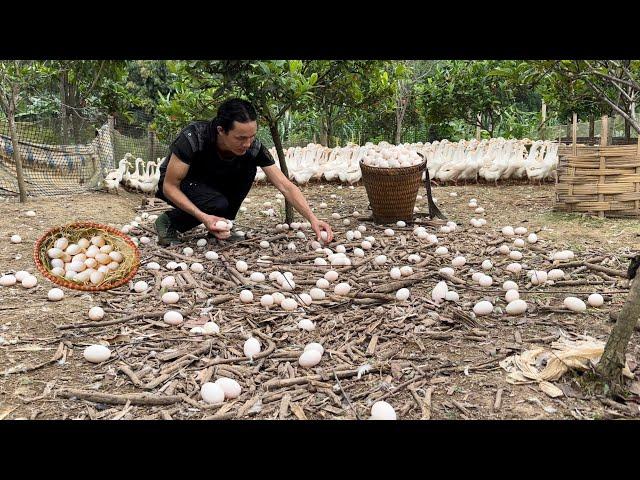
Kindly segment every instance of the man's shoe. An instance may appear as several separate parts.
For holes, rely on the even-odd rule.
[[[172,226],[170,219],[166,213],[161,213],[163,214],[159,215],[155,222],[156,231],[158,235],[158,244],[164,246],[169,246],[180,243],[177,230]]]

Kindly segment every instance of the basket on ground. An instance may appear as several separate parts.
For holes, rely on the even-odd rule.
[[[373,215],[374,223],[391,223],[401,220],[407,222],[413,221],[414,209],[418,191],[422,181],[422,175],[426,167],[426,161],[414,166],[394,168],[372,167],[360,161],[360,166],[362,173],[362,180],[365,186]]]
[[[42,275],[54,283],[67,288],[86,291],[103,291],[118,287],[130,281],[136,275],[140,261],[140,254],[138,248],[128,236],[115,228],[102,224],[90,222],[77,222],[69,224],[51,228],[36,241],[33,252],[35,265]],[[51,260],[46,253],[52,247],[57,239],[63,236],[68,239],[70,243],[74,243],[83,238],[89,239],[98,235],[103,237],[107,243],[111,245],[122,254],[123,259],[118,268],[107,273],[102,281],[97,284],[75,282],[50,273],[52,269]]]

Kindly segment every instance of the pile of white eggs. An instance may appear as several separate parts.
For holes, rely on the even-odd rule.
[[[89,282],[94,285],[100,285],[108,274],[119,269],[124,259],[124,255],[115,249],[113,245],[108,244],[103,236],[97,235],[90,239],[80,238],[76,243],[72,243],[65,237],[60,237],[55,240],[53,247],[49,248],[46,253],[51,265],[50,273],[58,277],[81,284],[85,284]]]
[[[378,151],[372,149],[367,152],[363,159],[363,163],[367,166],[385,168],[395,168],[415,166],[419,165],[424,161],[417,153],[402,146],[389,146]]]

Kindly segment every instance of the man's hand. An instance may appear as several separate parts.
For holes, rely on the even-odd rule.
[[[213,215],[203,214],[200,219],[204,225],[216,238],[221,239],[227,239],[230,235],[230,230],[227,228],[220,228],[216,226],[216,223],[220,221],[226,222],[225,218]]]
[[[318,241],[326,243],[330,243],[333,239],[333,233],[331,228],[329,224],[320,220],[311,223],[311,226],[317,236]],[[321,232],[326,232],[326,238],[322,238]]]

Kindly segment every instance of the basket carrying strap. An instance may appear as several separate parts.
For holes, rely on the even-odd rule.
[[[425,169],[426,174],[425,177],[425,184],[427,192],[428,199],[429,213],[429,217],[432,218],[437,217],[446,220],[447,218],[444,214],[443,215],[435,204],[432,198],[432,195],[430,181],[428,166],[426,166]],[[416,153],[425,160],[425,157],[421,153],[417,152]]]

